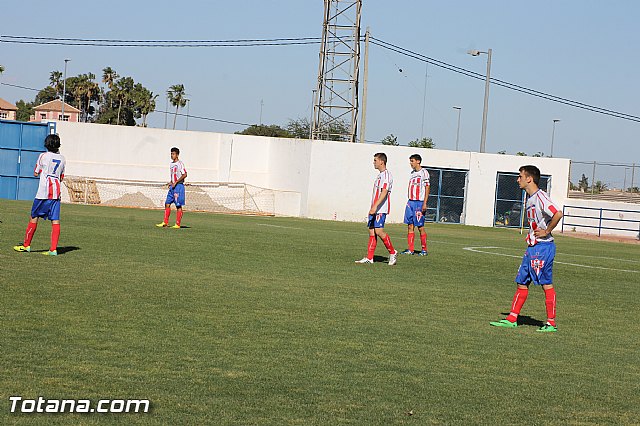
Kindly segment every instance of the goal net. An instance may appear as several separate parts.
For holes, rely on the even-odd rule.
[[[156,209],[163,208],[167,193],[167,187],[165,182],[157,182],[65,176],[64,183],[68,191],[62,191],[62,202],[68,203]],[[258,215],[275,215],[275,191],[242,183],[218,182],[190,182],[185,185],[186,199],[184,211],[198,211]]]

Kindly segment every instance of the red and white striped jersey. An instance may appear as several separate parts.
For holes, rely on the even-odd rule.
[[[374,182],[371,207],[379,200],[383,189],[387,189],[388,191],[383,202],[379,205],[376,214],[381,213],[388,214],[390,210],[390,195],[392,188],[393,182],[393,178],[391,174],[388,170],[379,173]]]
[[[534,231],[538,229],[546,229],[553,216],[559,211],[559,207],[551,200],[546,192],[540,189],[535,193],[529,197],[526,203],[526,209],[527,219],[529,223],[529,231],[527,235],[526,240],[529,246],[532,246],[539,242],[549,242],[554,240],[553,236],[550,234],[543,238],[539,238],[534,235]]]
[[[51,199],[55,200],[60,199],[61,193],[61,180],[63,180],[66,161],[64,157],[60,154],[51,152],[46,152],[39,155],[34,170],[35,173],[39,173],[39,184],[35,199]]]
[[[411,200],[424,201],[426,192],[426,187],[430,185],[429,174],[426,168],[421,168],[420,170],[416,171],[412,169],[408,187],[408,199]]]
[[[185,167],[182,161],[178,161],[170,163],[170,175],[171,183],[175,183],[187,172]]]

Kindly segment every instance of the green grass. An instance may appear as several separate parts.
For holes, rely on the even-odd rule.
[[[186,212],[183,229],[157,229],[162,212],[85,206],[64,205],[58,258],[10,250],[23,236],[31,203],[0,200],[0,372],[0,424],[235,424],[240,425],[443,424],[640,424],[640,357],[638,313],[640,294],[640,259],[638,246],[558,237],[556,261],[611,269],[592,269],[558,263],[554,272],[558,297],[558,334],[537,334],[535,324],[545,319],[543,290],[533,287],[522,313],[528,323],[515,329],[497,329],[487,324],[507,313],[515,287],[513,279],[525,248],[522,236],[511,230],[428,224],[430,256],[401,256],[396,267],[386,265],[387,254],[380,242],[375,265],[354,265],[365,252],[368,236],[364,224],[284,218],[245,217]],[[150,414],[9,414],[9,395],[53,399],[151,399],[153,406]],[[48,250],[50,223],[41,221],[31,248]],[[405,226],[392,224],[386,228],[399,251],[406,247]],[[462,250],[470,246],[491,246],[486,251],[514,256],[499,256]]]

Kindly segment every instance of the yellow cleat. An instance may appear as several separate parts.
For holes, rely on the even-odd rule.
[[[22,244],[19,245],[15,246],[14,245],[13,249],[18,252],[29,252],[31,251],[30,246],[25,246]]]
[[[170,228],[176,229],[180,229],[181,227],[180,225],[176,224]]]
[[[53,250],[55,251],[49,251],[43,252],[40,254],[47,256],[57,256],[57,250]]]
[[[167,227],[168,225],[169,224],[163,222],[158,224],[157,224],[154,226],[162,228],[163,227]]]

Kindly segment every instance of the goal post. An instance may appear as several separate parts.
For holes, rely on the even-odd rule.
[[[71,176],[65,176],[64,183],[67,190],[62,192],[62,202],[76,204],[87,204],[109,206],[158,209],[163,208],[167,192],[166,182],[98,178]],[[237,214],[275,216],[275,202],[277,190],[273,190],[239,182],[189,182],[185,184],[186,200],[184,211],[198,211]]]

